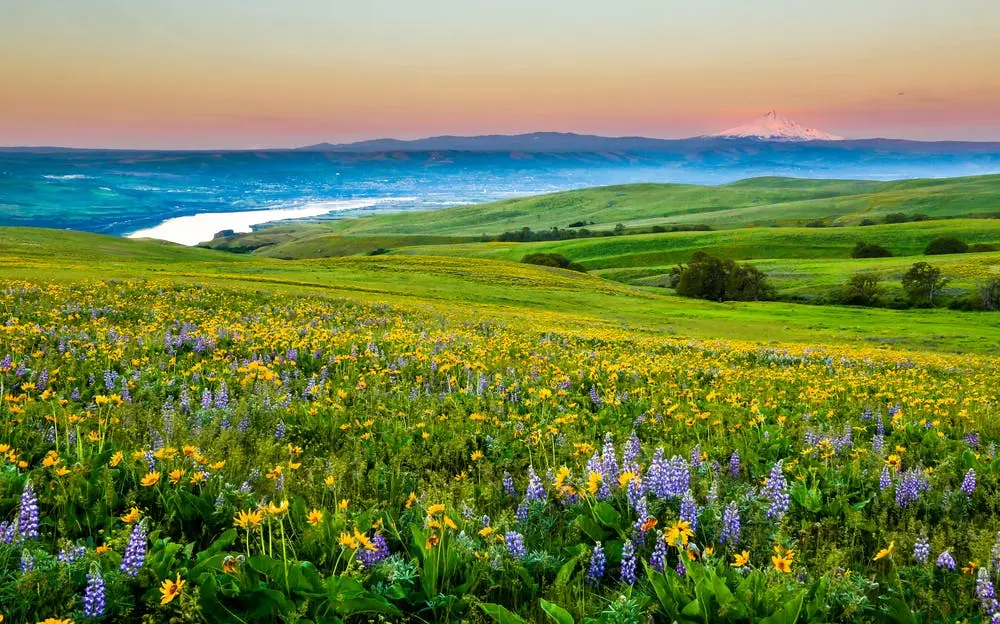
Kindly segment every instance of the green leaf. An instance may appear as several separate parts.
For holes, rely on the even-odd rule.
[[[690,617],[701,617],[702,613],[702,607],[701,602],[697,599],[692,600],[685,606],[681,612],[681,614]]]
[[[558,624],[575,624],[575,620],[567,610],[556,604],[545,600],[546,599],[540,599],[540,603],[541,607],[552,620]]]
[[[502,606],[491,603],[478,603],[481,609],[495,621],[501,624],[528,624],[525,620],[519,616],[511,612]]]
[[[618,527],[620,520],[620,515],[608,502],[601,502],[594,507],[594,514],[599,521],[606,526],[614,528]]]

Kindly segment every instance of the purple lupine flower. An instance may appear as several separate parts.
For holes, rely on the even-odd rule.
[[[929,488],[926,476],[923,471],[917,468],[914,468],[903,473],[896,487],[895,499],[897,506],[904,508],[908,507],[910,503],[917,501],[921,493]]]
[[[511,497],[517,498],[517,493],[514,487],[513,480],[508,471],[504,471],[502,482],[503,489],[505,493]]]
[[[0,522],[0,543],[11,544],[16,536],[17,532],[16,524],[3,521],[5,522]]]
[[[936,564],[938,568],[950,570],[954,570],[956,566],[956,562],[948,550],[946,550],[941,553],[937,559]]]
[[[88,581],[83,599],[84,606],[83,611],[84,617],[94,619],[102,617],[104,615],[106,607],[106,590],[105,583],[99,571],[95,568],[87,576]]]
[[[518,522],[523,523],[527,522],[529,516],[529,512],[527,504],[525,502],[521,502],[516,509],[515,515]]]
[[[137,576],[140,569],[143,565],[146,553],[147,543],[146,533],[143,522],[137,522],[133,527],[119,570],[124,572],[129,576],[133,578]]]
[[[369,569],[378,563],[386,559],[391,555],[385,538],[382,533],[376,533],[371,540],[372,544],[376,550],[370,550],[363,548],[359,550],[357,556],[359,561],[365,569]]]
[[[603,479],[609,483],[617,483],[620,472],[612,437],[610,433],[606,433],[601,454],[602,472]]]
[[[201,410],[209,410],[212,406],[212,392],[207,388],[203,391],[202,395]]]
[[[697,507],[691,490],[689,489],[684,493],[680,506],[680,519],[689,523],[692,531],[696,530],[697,526]]]
[[[974,469],[970,468],[965,475],[961,487],[962,492],[969,496],[973,494],[976,488],[976,475]]]
[[[286,432],[286,426],[283,420],[278,423],[276,428],[274,436],[275,440],[279,440],[284,439]]]
[[[974,432],[970,432],[963,437],[963,439],[970,447],[974,448],[978,448],[980,441],[978,433]]]
[[[516,559],[523,559],[527,554],[526,547],[525,549],[523,535],[514,531],[509,531],[505,534],[504,538],[509,554]]]
[[[648,509],[648,504],[645,496],[641,496],[638,500],[635,505],[636,520],[633,524],[633,536],[640,545],[644,543],[644,535],[642,527],[649,518]]]
[[[635,463],[641,452],[641,444],[634,430],[633,430],[625,445],[623,452],[623,464],[626,468],[626,470],[631,470],[636,467]]]
[[[597,542],[592,552],[586,580],[590,584],[598,586],[605,573],[606,561],[605,554],[601,542]]]
[[[86,548],[82,546],[65,548],[57,554],[57,561],[68,564],[74,562],[86,553]]]
[[[770,519],[780,521],[788,511],[790,503],[790,497],[787,490],[787,482],[784,476],[783,469],[783,460],[779,460],[771,469],[767,483],[764,488],[763,493],[764,497],[769,501],[769,505],[766,516]]]
[[[740,473],[740,457],[738,451],[734,450],[730,458],[729,465],[729,473],[731,477],[737,478]]]
[[[686,576],[686,568],[682,560],[678,560],[675,570],[678,575],[682,577]]]
[[[17,529],[20,536],[26,539],[36,539],[40,536],[39,527],[40,525],[37,498],[29,479],[25,484],[22,494]]]
[[[35,559],[26,548],[22,553],[20,561],[20,568],[22,573],[26,574],[32,572],[35,568]]]
[[[536,501],[544,501],[546,498],[546,492],[541,480],[535,472],[532,466],[529,467],[528,483],[525,496],[525,502],[530,503]]]
[[[726,507],[723,514],[723,526],[719,541],[723,544],[737,545],[740,541],[741,535],[741,520],[738,507],[735,502],[729,502]]]
[[[222,409],[229,407],[229,395],[227,386],[224,381],[220,383],[220,387],[216,392],[214,398],[214,407]]]
[[[593,404],[596,408],[600,408],[603,404],[603,399],[599,395],[595,386],[592,386],[589,392],[589,396]]]
[[[989,575],[989,571],[987,567],[980,567],[977,572],[976,590],[977,596],[980,600],[982,610],[986,616],[992,616],[1000,611],[1000,603],[996,598],[995,586],[990,579]]]
[[[626,539],[622,549],[621,566],[621,580],[630,585],[636,584],[636,568],[635,547],[633,543],[630,539]]]
[[[877,456],[881,456],[882,452],[883,452],[885,439],[883,434],[876,434],[873,439],[872,445],[873,449],[873,453]]]
[[[682,458],[675,456],[661,465],[659,472],[658,479],[652,490],[658,498],[680,498],[690,487],[690,474],[687,462]]]
[[[667,553],[667,547],[663,537],[662,531],[657,531],[656,540],[656,544],[649,560],[650,567],[657,571],[662,573],[665,569]]]
[[[627,498],[630,506],[635,509],[638,504],[638,501],[643,497],[645,490],[645,486],[644,481],[640,478],[637,477],[630,479],[626,485],[627,493]]]
[[[885,464],[881,471],[879,482],[880,491],[883,491],[888,488],[891,484],[891,476],[889,466],[888,464]]]
[[[691,455],[690,464],[692,468],[697,468],[701,466],[702,460],[701,461],[702,454],[701,450],[700,445],[696,445],[692,450]]]
[[[920,564],[926,563],[930,554],[930,546],[926,536],[919,536],[914,545],[913,556],[915,561]]]

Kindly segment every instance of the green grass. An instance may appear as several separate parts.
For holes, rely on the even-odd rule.
[[[677,297],[661,289],[636,287],[585,274],[490,259],[413,255],[338,258],[292,261],[81,233],[27,228],[0,228],[0,270],[7,279],[43,279],[64,281],[119,278],[144,279],[154,278],[186,283],[194,282],[278,292],[319,293],[366,301],[380,301],[409,307],[444,309],[468,313],[470,319],[486,317],[517,323],[520,319],[551,319],[553,326],[570,327],[582,323],[628,328],[636,332],[680,335],[695,338],[723,338],[815,344],[891,344],[923,350],[990,352],[1000,348],[1000,319],[994,315],[936,310],[901,311],[814,306],[778,302],[720,304]]]
[[[592,230],[610,230],[619,222],[629,227],[645,227],[657,224],[707,224],[717,228],[744,227],[750,225],[793,225],[819,219],[838,224],[855,224],[866,218],[878,220],[891,213],[922,214],[937,218],[993,215],[1000,212],[1000,174],[940,180],[914,180],[891,182],[828,180],[804,180],[789,178],[757,178],[719,186],[668,184],[639,184],[591,188],[484,204],[413,213],[380,215],[313,226],[289,226],[324,234],[335,232],[355,236],[415,234],[424,235],[475,236],[529,227],[536,230],[564,227],[575,221],[593,221]]]

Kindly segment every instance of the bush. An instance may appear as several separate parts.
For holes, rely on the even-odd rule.
[[[924,255],[939,255],[967,253],[969,248],[967,244],[953,237],[939,237],[930,242],[924,250]]]
[[[815,228],[822,228],[826,227],[825,221],[821,220],[817,220],[806,223],[806,227]]]
[[[901,213],[891,213],[886,215],[883,219],[884,223],[889,224],[894,224],[905,223],[909,221],[909,218],[905,214]]]
[[[993,311],[1000,310],[1000,278],[992,278],[987,283],[982,286],[980,299],[982,304],[982,309]]]
[[[581,272],[586,272],[586,270],[581,264],[576,263],[561,255],[553,253],[533,253],[523,257],[521,261],[522,263],[566,269]]]
[[[686,296],[717,301],[735,300],[744,301],[753,301],[774,298],[774,289],[768,282],[765,274],[755,267],[748,264],[739,265],[731,260],[722,260],[699,250],[693,254],[688,264],[672,270],[668,280],[673,283],[678,294]]]
[[[580,220],[582,221],[576,221],[568,225],[569,228],[577,228],[585,226],[589,224],[585,221]]]
[[[984,243],[976,243],[968,246],[968,253],[979,253],[996,251],[1000,250],[1000,246],[992,244]]]
[[[852,251],[851,256],[853,258],[873,258],[892,257],[893,253],[881,246],[864,242],[858,242]]]
[[[842,302],[853,305],[872,305],[877,301],[880,290],[879,284],[881,280],[880,275],[870,272],[855,273],[848,281],[842,292]]]
[[[385,248],[379,247],[367,253],[367,255],[371,256],[375,256],[387,254],[390,250]]]
[[[870,226],[875,225],[878,223],[874,220],[869,218],[864,218],[866,219],[862,219],[859,223],[860,226]]]

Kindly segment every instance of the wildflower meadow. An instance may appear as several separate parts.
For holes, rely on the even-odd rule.
[[[1000,505],[997,413],[1000,361],[990,356],[906,351],[884,346],[786,344],[700,340],[588,322],[558,323],[540,314],[536,321],[425,306],[385,305],[312,295],[165,281],[7,282],[0,284],[0,613],[3,624],[47,622],[639,622],[1000,622]]]

